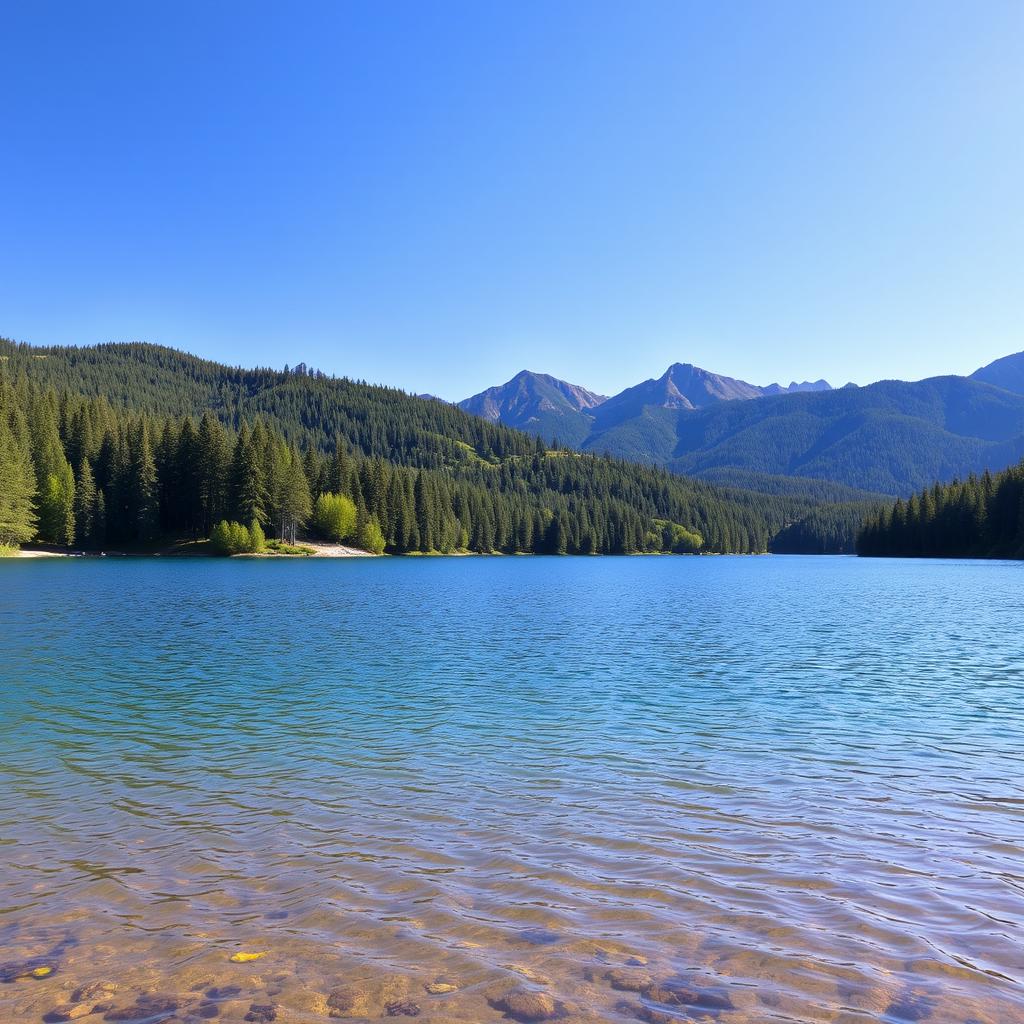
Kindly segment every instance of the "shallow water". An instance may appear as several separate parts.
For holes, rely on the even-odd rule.
[[[0,978],[0,1020],[22,1022],[101,1008],[83,1019],[324,1021],[329,1013],[378,1018],[388,1012],[479,1023],[554,1011],[563,1021],[904,1022],[1003,1024],[1024,1020],[1024,565],[796,558],[266,560],[54,560],[0,563]],[[39,965],[54,971],[40,980],[9,980]],[[246,965],[228,961],[238,950],[268,954]],[[439,980],[458,989],[430,995],[424,987]]]

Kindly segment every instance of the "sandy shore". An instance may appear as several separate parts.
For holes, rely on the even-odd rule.
[[[300,546],[312,548],[315,552],[315,557],[339,558],[346,557],[379,557],[370,552],[340,544],[332,544],[306,540],[298,542]]]
[[[352,557],[380,557],[371,552],[344,545],[305,540],[296,541],[296,546],[313,550],[313,554],[305,557],[341,558]],[[271,558],[295,558],[300,556],[281,554],[270,550],[262,552],[234,557]]]

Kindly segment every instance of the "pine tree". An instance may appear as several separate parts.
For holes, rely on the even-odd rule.
[[[244,423],[235,443],[231,462],[229,484],[229,507],[232,518],[240,522],[258,521],[262,525],[268,522],[268,497],[263,466],[260,461],[258,452],[247,427]]]
[[[195,451],[200,527],[205,536],[209,534],[215,521],[222,517],[226,502],[226,471],[228,463],[227,441],[224,429],[211,413],[205,412],[200,422]]]
[[[283,473],[280,500],[281,530],[281,539],[295,543],[297,530],[309,517],[311,512],[311,500],[309,487],[304,474],[302,461],[294,444],[288,451]]]
[[[27,445],[20,443],[11,427],[8,415],[0,407],[0,546],[16,546],[31,540],[36,532],[37,521],[34,506],[36,491],[35,473]]]
[[[143,421],[137,426],[132,438],[128,480],[129,529],[141,542],[150,543],[158,536],[159,518],[159,499],[156,467],[150,444],[147,424]]]
[[[79,470],[75,491],[75,513],[76,533],[80,544],[84,547],[93,547],[97,541],[95,524],[97,492],[93,475],[88,459],[83,456],[80,461]]]

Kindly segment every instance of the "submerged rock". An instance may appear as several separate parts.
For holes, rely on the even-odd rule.
[[[351,983],[338,986],[329,993],[326,1000],[329,1016],[339,1018],[380,1016],[388,1004],[401,1002],[409,997],[412,990],[412,980],[404,975],[389,975],[369,982]]]
[[[45,1024],[60,1024],[93,1014],[93,1006],[84,1003],[74,1005],[59,1007],[44,1014],[42,1019]]]
[[[652,1002],[668,1007],[684,1007],[702,1010],[731,1010],[735,1008],[728,995],[722,995],[673,978],[666,981],[652,983],[640,989],[643,996]]]
[[[514,1019],[525,1022],[543,1021],[553,1019],[559,1015],[559,1006],[549,994],[518,987],[494,1002],[495,1007]]]
[[[417,1017],[421,1012],[421,1007],[416,1003],[410,1000],[390,1001],[385,1008],[386,1015],[390,1017],[404,1016]]]
[[[234,998],[240,995],[242,991],[241,986],[232,985],[227,986],[217,986],[209,988],[205,993],[207,998],[213,1000],[225,1000]]]
[[[243,1019],[247,1022],[254,1022],[254,1024],[269,1024],[277,1019],[277,1012],[273,1005],[267,1004],[254,1004],[250,1006],[249,1011]]]
[[[72,993],[71,998],[73,1002],[80,1003],[108,997],[117,992],[119,987],[117,983],[106,981],[88,983],[79,987]]]
[[[606,971],[603,978],[610,983],[612,988],[620,991],[641,992],[653,986],[653,980],[649,972],[628,968],[617,968]]]
[[[342,985],[329,992],[327,998],[327,1006],[332,1017],[356,1016],[366,1016],[371,996],[366,989],[355,985]]]

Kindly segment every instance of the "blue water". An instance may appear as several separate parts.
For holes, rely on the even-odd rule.
[[[480,1022],[518,1016],[503,999],[511,985],[544,994],[564,1020],[872,1021],[1024,1022],[1024,565],[822,558],[637,557],[278,560],[32,560],[0,562],[0,967],[1,1020],[39,1020],[91,982],[117,983],[107,1003],[142,1020],[241,1019],[250,1003],[275,1006],[280,1020],[322,1021],[329,1012],[380,1018],[394,993],[429,1017]],[[366,997],[353,1011],[328,1006],[331,991],[353,983]],[[42,981],[13,981],[24,967],[44,963],[55,971]],[[227,962],[238,949],[266,952],[256,968]],[[458,986],[441,997],[422,987],[440,978]]]

